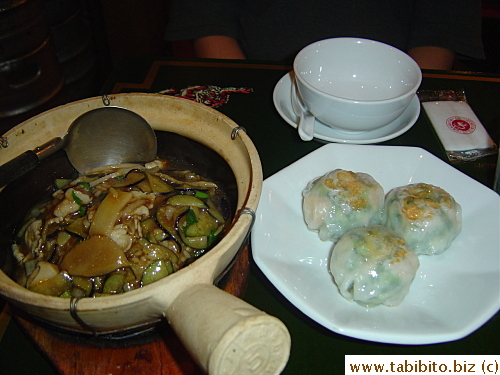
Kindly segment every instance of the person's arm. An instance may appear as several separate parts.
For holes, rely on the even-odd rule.
[[[455,54],[453,51],[443,48],[439,47],[427,46],[423,46],[419,47],[415,47],[410,49],[408,53],[417,63],[422,69],[450,70],[453,66],[455,58]]]
[[[199,39],[195,39],[193,44],[195,53],[197,57],[204,58],[227,59],[246,59],[237,41],[233,38],[225,36],[207,36]]]

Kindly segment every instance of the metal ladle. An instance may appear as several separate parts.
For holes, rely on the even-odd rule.
[[[64,147],[69,160],[75,169],[83,174],[95,168],[115,164],[142,162],[149,162],[155,158],[157,151],[157,146],[155,133],[147,121],[135,112],[119,107],[102,107],[86,112],[75,119],[64,136],[55,138],[33,150],[28,150],[0,167],[0,187],[10,183],[34,168],[44,159]]]

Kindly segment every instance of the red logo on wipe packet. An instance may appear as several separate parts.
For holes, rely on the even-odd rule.
[[[462,134],[470,134],[474,132],[476,128],[476,124],[471,119],[464,117],[454,116],[456,117],[451,117],[447,119],[446,123],[449,128],[453,131]]]

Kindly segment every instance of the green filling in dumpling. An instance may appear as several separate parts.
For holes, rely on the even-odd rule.
[[[333,248],[330,263],[330,270],[341,294],[350,301],[355,301],[363,306],[369,307],[383,304],[389,306],[395,306],[401,303],[408,293],[419,266],[418,257],[407,247],[405,241],[396,233],[383,225],[371,225],[371,226],[353,229],[346,232]]]
[[[317,231],[321,240],[335,242],[348,230],[373,224],[381,224],[384,199],[384,191],[380,184],[369,175],[365,173],[356,173],[339,169],[336,169],[310,182],[304,190],[302,208],[305,221],[309,230]]]

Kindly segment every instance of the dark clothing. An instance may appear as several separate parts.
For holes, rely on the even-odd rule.
[[[435,46],[449,49],[459,54],[475,58],[484,58],[481,37],[481,24],[480,1],[474,0],[173,0],[166,36],[167,40],[193,39],[213,35],[229,36],[237,39],[247,59],[269,60],[291,62],[299,50],[314,41],[334,37],[360,37],[384,42],[405,51],[417,46]]]

